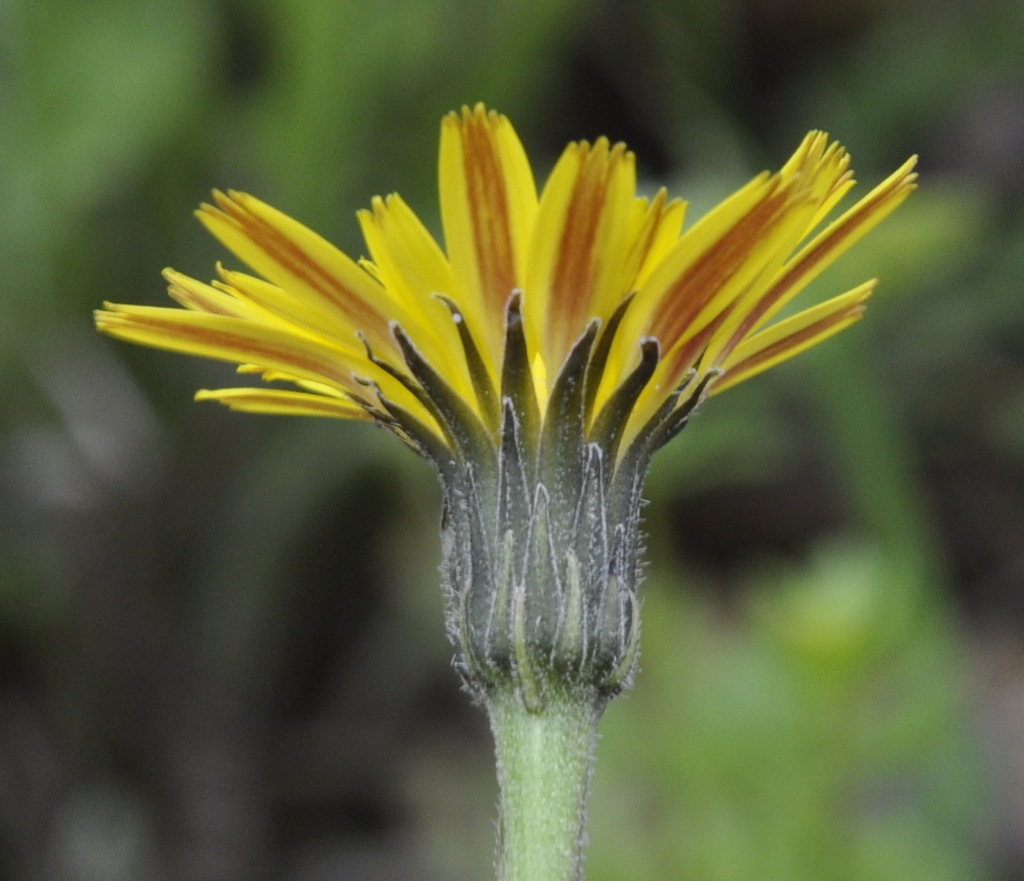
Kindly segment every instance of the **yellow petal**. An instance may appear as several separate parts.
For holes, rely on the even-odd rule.
[[[269,379],[281,378],[300,383],[313,383],[372,404],[376,396],[368,382],[423,421],[433,425],[433,418],[400,382],[368,359],[364,347],[347,349],[280,326],[220,315],[210,315],[174,309],[108,303],[94,314],[97,326],[102,332],[117,338],[170,351],[242,364],[241,372],[264,374]]]
[[[731,353],[722,366],[725,375],[713,385],[712,393],[718,393],[782,362],[815,345],[858,320],[864,312],[865,304],[877,284],[873,279],[844,294],[794,315],[746,339]]]
[[[455,299],[455,286],[451,268],[443,252],[414,213],[398,195],[391,195],[386,199],[374,198],[371,211],[360,211],[358,216],[373,262],[374,272],[403,311],[395,318],[433,367],[446,377],[459,394],[472,401],[473,390],[466,366],[457,329],[450,311],[438,295]]]
[[[752,291],[738,307],[732,320],[721,332],[721,341],[708,356],[718,362],[746,337],[763,325],[798,294],[825,269],[900,205],[915,187],[916,175],[912,172],[917,158],[912,158],[827,227],[790,259],[764,286]],[[834,207],[834,194],[829,194],[827,205]],[[844,182],[835,192],[845,192],[847,188]],[[820,210],[814,222],[821,218]]]
[[[696,334],[709,323],[773,263],[781,260],[806,227],[814,208],[802,189],[793,190],[782,187],[776,178],[762,182],[758,180],[709,214],[686,233],[654,274],[638,297],[637,308],[638,315],[649,300],[653,300],[646,330],[670,348]]]
[[[298,415],[343,418],[370,419],[363,407],[342,398],[277,389],[237,388],[215,390],[200,390],[195,395],[196,401],[216,401],[236,411],[277,415]]]
[[[544,340],[540,348],[549,376],[556,376],[565,357],[592,317],[609,315],[628,293],[632,278],[624,278],[632,242],[629,235],[635,196],[635,158],[621,143],[613,147],[602,137],[592,146],[585,142],[568,146],[544,187],[531,243],[524,295],[524,317],[535,340]]]
[[[678,241],[685,217],[686,203],[678,199],[668,201],[666,191],[662,188],[648,205],[647,199],[636,199],[633,208],[633,229],[629,236],[633,246],[624,264],[624,279],[630,280],[625,286],[627,296],[642,287]],[[616,335],[614,347],[608,358],[595,399],[594,412],[599,412],[601,407],[627,373],[635,367],[642,339],[629,336],[620,330]],[[642,326],[643,316],[631,303],[629,309],[634,310],[633,321],[634,329]],[[711,331],[697,336],[705,339]],[[662,358],[667,354],[662,347]],[[608,313],[601,317],[607,319]]]
[[[96,323],[100,330],[114,337],[172,351],[233,362],[251,362],[263,369],[278,370],[303,379],[324,383],[338,389],[350,389],[354,383],[350,372],[365,363],[365,356],[355,350],[349,351],[280,328],[230,316],[214,315],[157,307],[105,304],[105,309],[96,313]]]
[[[167,267],[162,273],[168,284],[168,295],[180,304],[193,311],[261,320],[266,316],[263,310],[255,309],[248,303],[239,300],[230,292],[219,290]]]
[[[301,331],[331,344],[338,344],[360,350],[364,349],[358,335],[360,329],[345,321],[335,311],[324,308],[319,302],[297,297],[291,292],[264,280],[241,272],[228,270],[218,264],[217,268],[222,281],[213,283],[217,289],[229,294],[237,301],[255,307],[255,315],[265,323],[278,323],[288,329]]]
[[[827,227],[789,261],[773,283],[781,292],[770,297],[772,307],[763,311],[759,323],[763,324],[822,271],[896,209],[916,187],[917,174],[913,172],[918,158],[914,156]]]
[[[636,340],[651,335],[661,342],[663,356],[656,373],[637,404],[636,419],[648,417],[683,379],[715,330],[728,316],[740,296],[763,275],[779,266],[803,233],[816,207],[808,198],[806,186],[797,178],[787,187],[779,176],[761,175],[724,202],[683,235],[638,294],[626,316],[618,338],[613,369],[627,369],[635,359]]]
[[[336,313],[339,321],[359,328],[378,349],[394,349],[388,329],[389,314],[380,307],[387,305],[387,296],[382,287],[352,260],[324,239],[293,219],[252,196],[234,191],[213,193],[217,206],[203,204],[196,215],[218,239],[248,265],[271,282],[301,298]]]
[[[637,200],[642,208],[633,236],[634,250],[629,257],[631,265],[635,264],[631,290],[642,286],[676,243],[683,227],[687,205],[680,199],[668,200],[666,190],[662,187],[648,206],[645,200]]]
[[[451,113],[442,122],[439,169],[441,214],[448,256],[458,285],[455,300],[466,315],[470,327],[483,331],[479,346],[494,373],[502,352],[504,308],[513,290],[522,288],[529,234],[536,211],[537,198],[532,173],[524,150],[507,118],[478,105],[474,109],[464,108],[461,114]]]

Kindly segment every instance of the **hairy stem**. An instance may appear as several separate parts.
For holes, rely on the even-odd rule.
[[[592,695],[583,696],[573,692],[547,696],[542,709],[530,711],[513,687],[490,694],[488,708],[496,744],[500,800],[498,881],[578,881],[582,878],[583,848],[585,841],[586,803],[597,738],[597,726],[604,702]]]

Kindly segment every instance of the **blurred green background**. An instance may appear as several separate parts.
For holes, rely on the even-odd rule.
[[[0,373],[0,878],[16,881],[472,880],[491,877],[495,788],[485,717],[459,692],[444,636],[436,570],[438,495],[430,469],[372,426],[245,416],[190,402],[193,389],[231,383],[230,367],[117,344],[92,332],[90,313],[102,300],[163,304],[163,265],[206,279],[223,253],[190,215],[212,186],[248,189],[361,255],[355,212],[375,194],[399,190],[436,231],[436,144],[441,114],[480,99],[512,116],[542,178],[567,140],[606,134],[635,148],[645,186],[668,185],[700,214],[760,169],[779,167],[809,127],[825,128],[851,149],[863,192],[914,152],[921,153],[922,190],[805,296],[805,303],[877,275],[883,279],[865,322],[820,348],[713,401],[657,461],[648,486],[650,543],[642,674],[634,691],[608,710],[595,783],[589,874],[592,881],[1024,880],[1024,7],[1019,0],[594,0],[379,0],[373,3],[284,0],[8,0],[0,5]]]

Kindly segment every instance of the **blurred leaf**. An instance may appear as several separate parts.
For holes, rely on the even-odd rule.
[[[70,6],[53,2],[21,2],[6,10],[7,27],[0,38],[3,53],[14,63],[9,85],[0,107],[0,184],[0,229],[9,305],[0,345],[16,345],[33,323],[55,315],[56,273],[68,250],[86,243],[97,204],[137,175],[159,144],[189,125],[209,79],[207,62],[212,34],[207,4],[194,0],[170,4],[148,0],[123,4],[114,0],[95,0]]]

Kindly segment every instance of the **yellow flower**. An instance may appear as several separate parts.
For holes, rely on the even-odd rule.
[[[825,222],[853,185],[847,153],[819,131],[810,133],[779,173],[762,173],[684,232],[685,204],[659,191],[652,199],[637,197],[634,154],[604,139],[568,145],[538,197],[527,157],[508,119],[479,106],[444,118],[439,159],[443,249],[398,195],[378,199],[358,215],[370,257],[356,262],[296,221],[247,194],[217,192],[197,216],[256,275],[220,268],[211,286],[167,269],[170,293],[185,309],[108,304],[96,317],[101,331],[134,342],[239,363],[241,371],[291,385],[198,392],[237,410],[373,419],[436,465],[445,495],[443,583],[457,667],[478,698],[511,688],[532,712],[567,687],[600,703],[626,685],[636,663],[641,493],[651,454],[680,430],[701,400],[779,363],[858,320],[874,281],[773,323],[776,314],[829,264],[899,205],[914,187],[913,158],[830,224]]]
[[[516,369],[528,371],[538,414],[543,414],[568,354],[596,318],[584,429],[592,431],[624,385],[640,386],[618,412],[620,440],[627,445],[671,402],[686,408],[682,387],[718,393],[800,352],[859,319],[874,281],[771,325],[770,319],[831,262],[902,202],[914,186],[914,158],[807,242],[853,184],[847,152],[821,132],[811,132],[780,172],[761,174],[684,232],[685,204],[660,191],[651,199],[637,197],[634,154],[605,140],[569,144],[539,196],[524,149],[507,118],[478,106],[447,115],[442,124],[440,159],[441,212],[446,246],[442,248],[398,195],[379,198],[358,215],[370,257],[356,262],[310,230],[249,194],[219,191],[197,216],[256,276],[219,267],[212,286],[167,269],[170,295],[189,310],[109,304],[95,316],[101,331],[133,342],[242,364],[241,371],[291,383],[292,387],[236,388],[199,392],[196,398],[220,401],[236,410],[377,419],[418,448],[425,437],[410,437],[409,426],[448,447],[453,439],[408,360],[410,351],[492,435],[500,430],[501,399],[508,397],[509,329],[520,322],[525,356]]]

